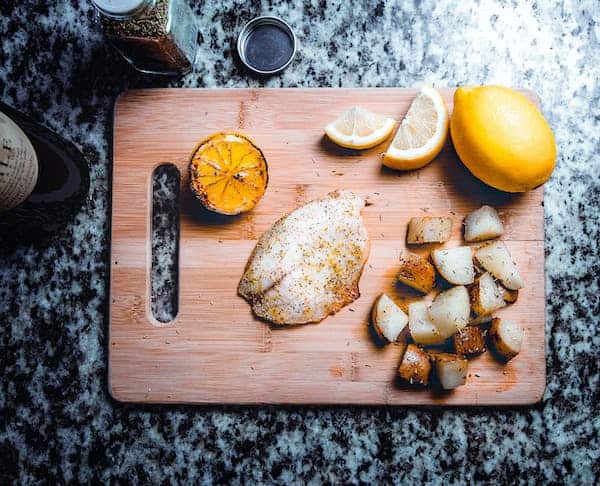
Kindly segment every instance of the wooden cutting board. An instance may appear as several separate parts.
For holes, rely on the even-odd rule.
[[[422,170],[404,173],[383,169],[380,156],[387,144],[362,152],[339,149],[323,137],[323,126],[356,103],[379,113],[401,119],[417,91],[399,88],[345,89],[163,89],[131,91],[120,96],[115,106],[110,299],[109,386],[111,395],[119,401],[159,403],[505,405],[534,403],[541,399],[545,386],[543,189],[520,195],[508,195],[494,191],[471,176],[459,162],[449,142],[435,161]],[[451,216],[455,222],[450,246],[461,246],[461,223],[464,215],[486,203],[497,207],[505,221],[505,239],[527,283],[516,304],[497,313],[520,322],[526,331],[522,353],[506,365],[498,364],[488,352],[470,362],[468,383],[450,394],[410,389],[394,382],[401,346],[376,347],[368,330],[369,311],[376,296],[385,291],[404,307],[417,297],[394,284],[399,252],[405,249],[406,224],[410,217],[428,215]],[[249,305],[235,292],[245,264],[258,237],[285,213],[336,188],[347,188],[367,197],[371,203],[362,213],[371,239],[371,252],[360,283],[361,298],[319,324],[277,329],[253,317]],[[253,212],[234,218],[207,217],[189,197],[187,167],[190,154],[196,142],[213,132],[228,129],[244,131],[263,149],[269,164],[269,188]],[[179,312],[173,323],[161,324],[152,317],[150,299],[152,176],[156,167],[164,163],[174,163],[181,173],[181,204],[179,271]],[[453,90],[442,91],[451,111]],[[413,249],[424,254],[436,246]],[[535,94],[525,93],[536,102]]]

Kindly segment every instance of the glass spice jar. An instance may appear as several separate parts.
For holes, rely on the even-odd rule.
[[[103,29],[109,41],[123,57],[139,71],[145,73],[171,75],[184,74],[192,70],[197,44],[197,30],[194,15],[186,0],[92,0],[98,12]]]

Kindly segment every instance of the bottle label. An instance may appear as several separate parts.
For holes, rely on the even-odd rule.
[[[23,131],[7,116],[0,112],[0,212],[16,207],[28,198],[32,192],[36,184],[38,176],[38,160],[33,146]]]

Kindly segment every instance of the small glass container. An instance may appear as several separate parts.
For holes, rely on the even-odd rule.
[[[195,23],[195,17],[186,0],[92,0],[98,12],[103,29],[108,40],[125,59],[140,72],[152,74],[174,75],[185,74],[192,69],[197,47],[197,27]]]

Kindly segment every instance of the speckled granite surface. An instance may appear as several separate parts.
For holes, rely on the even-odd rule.
[[[86,1],[5,1],[0,3],[0,96],[81,146],[92,169],[91,199],[61,237],[38,247],[0,253],[0,481],[22,484],[50,478],[60,483],[93,481],[298,483],[371,482],[463,483],[480,481],[591,484],[598,481],[600,417],[599,249],[600,233],[600,19],[597,1],[389,1],[198,1],[195,8],[201,28],[195,71],[179,81],[146,78],[132,72],[103,42]],[[131,87],[168,86],[409,86],[424,79],[438,85],[497,83],[532,88],[540,94],[544,111],[555,130],[559,146],[559,165],[545,192],[548,386],[542,402],[531,409],[446,410],[363,408],[258,408],[126,407],[112,401],[107,394],[106,318],[111,109],[116,94]],[[284,74],[264,82],[246,77],[232,60],[231,49],[235,33],[244,21],[263,12],[284,16],[297,31],[301,46],[297,60]]]

